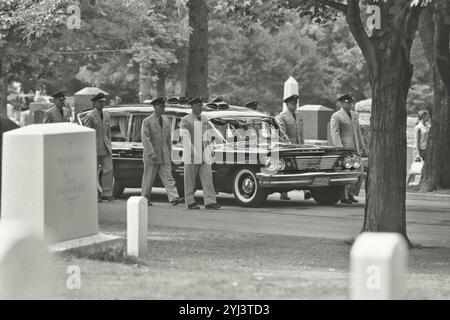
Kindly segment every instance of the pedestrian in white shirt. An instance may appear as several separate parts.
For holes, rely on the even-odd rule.
[[[414,129],[414,142],[415,158],[420,158],[425,160],[425,156],[428,139],[430,128],[430,118],[428,113],[425,109],[418,112],[418,118],[419,122]]]

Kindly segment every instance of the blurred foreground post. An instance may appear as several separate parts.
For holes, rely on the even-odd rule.
[[[356,240],[351,250],[350,258],[351,262],[351,299],[356,300],[385,300],[404,299],[406,295],[406,280],[408,247],[406,242],[402,235],[395,233],[377,233],[367,232],[360,235]]]
[[[50,299],[50,272],[49,255],[46,247],[40,235],[27,227],[22,221],[17,221],[9,220],[0,222],[0,299]]]

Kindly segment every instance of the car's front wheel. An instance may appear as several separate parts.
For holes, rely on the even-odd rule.
[[[233,191],[235,199],[239,202],[240,205],[247,207],[254,207],[259,205],[267,199],[268,193],[264,189],[260,187],[257,180],[255,171],[249,168],[242,168],[236,172],[233,181]]]
[[[321,205],[333,205],[343,198],[345,189],[345,186],[333,186],[331,187],[322,187],[314,188],[310,190],[312,196],[317,203]]]

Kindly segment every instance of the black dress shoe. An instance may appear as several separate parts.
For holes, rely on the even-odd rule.
[[[350,195],[349,196],[349,200],[353,203],[358,203],[359,202],[354,196]]]
[[[107,197],[102,197],[101,199],[105,201],[113,201],[116,199],[113,197],[109,196]]]
[[[280,198],[280,200],[291,200],[290,197],[289,197],[285,195],[281,195]]]
[[[188,209],[193,209],[197,210],[195,209],[200,209],[199,205],[197,203],[193,203],[189,205],[188,204]]]
[[[349,199],[342,199],[340,202],[343,204],[352,204],[353,202]]]
[[[205,205],[206,210],[207,209],[216,210],[222,207],[221,206],[221,205],[217,203],[213,203]]]
[[[149,206],[153,206],[152,202],[148,202],[147,206],[148,205]]]
[[[304,199],[307,200],[312,198],[312,196],[311,192],[307,191],[309,192],[305,192],[304,195]]]
[[[178,198],[178,197],[174,199],[170,202],[173,206],[177,206],[179,204],[184,202],[184,199],[182,198]]]

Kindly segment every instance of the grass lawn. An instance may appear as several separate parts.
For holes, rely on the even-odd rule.
[[[85,254],[60,254],[54,257],[54,276],[55,298],[62,299],[348,299],[350,245],[345,242],[312,238],[259,234],[246,234],[242,233],[152,226],[149,231],[148,244],[148,254],[144,259],[136,261],[121,258],[116,254],[116,262],[101,261],[85,257]],[[408,299],[450,299],[450,248],[423,248],[411,250],[409,258]],[[66,270],[69,265],[78,265],[81,270],[81,290],[67,290],[66,285]],[[115,224],[102,224],[101,228],[103,232],[125,235],[125,225]]]

